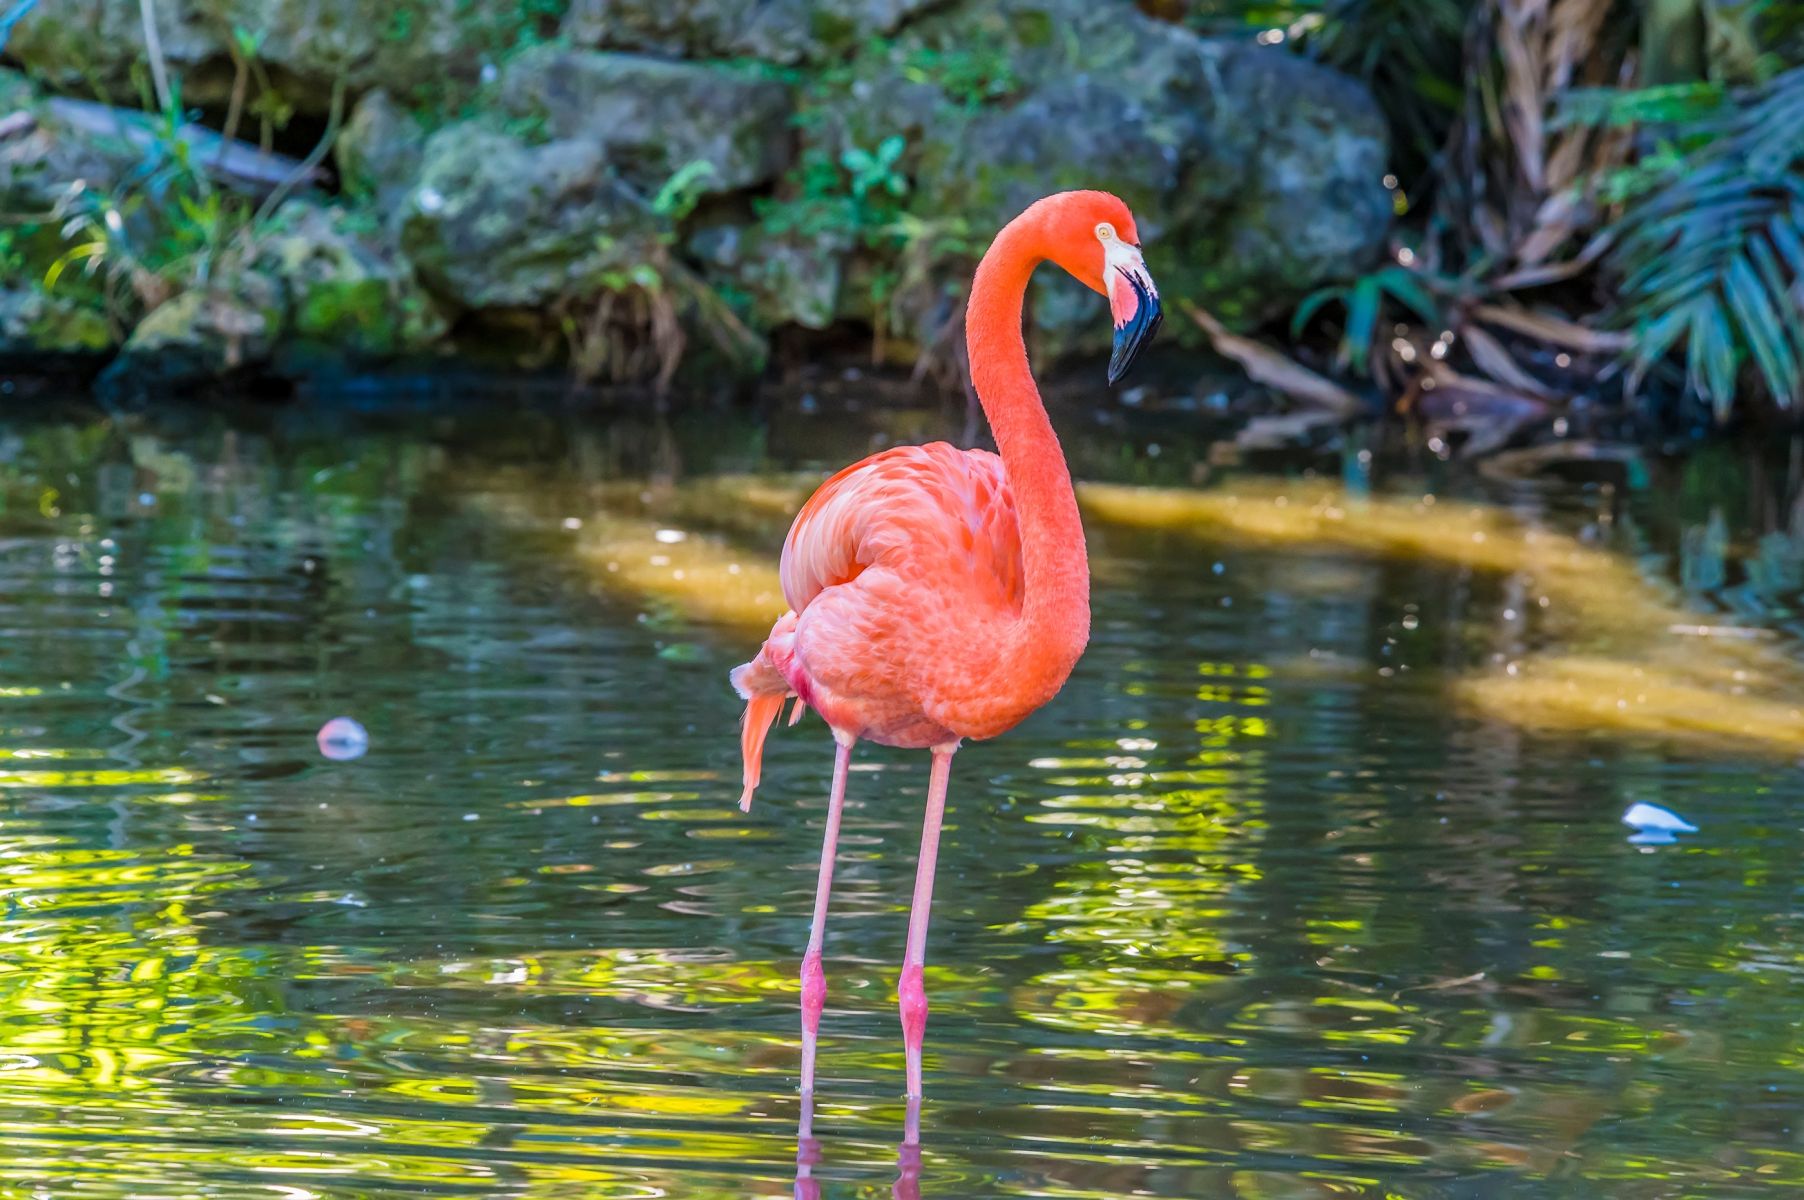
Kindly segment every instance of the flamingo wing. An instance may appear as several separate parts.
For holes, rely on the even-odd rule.
[[[983,616],[1017,617],[1024,598],[1024,574],[1014,499],[998,455],[938,443],[890,449],[843,469],[822,484],[798,513],[784,545],[779,576],[791,611],[782,615],[754,660],[734,670],[731,680],[748,705],[742,726],[743,808],[748,808],[760,776],[765,737],[788,694],[817,709],[837,728],[878,735],[891,744],[933,745],[945,736],[910,695],[911,651],[940,656],[946,647],[934,631],[977,628]]]
[[[800,615],[826,589],[854,582],[868,567],[880,565],[923,585],[937,579],[969,587],[976,599],[1019,612],[1023,594],[1021,550],[1013,497],[999,456],[983,451],[962,451],[944,442],[890,449],[845,468],[822,484],[799,512],[786,539],[780,566],[781,587],[792,610]]]

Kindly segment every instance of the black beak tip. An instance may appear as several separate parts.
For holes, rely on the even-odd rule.
[[[1137,278],[1130,275],[1129,279],[1135,291],[1138,303],[1134,316],[1115,330],[1113,348],[1107,375],[1109,385],[1113,386],[1127,375],[1145,348],[1152,340],[1162,323],[1162,311],[1157,297]]]

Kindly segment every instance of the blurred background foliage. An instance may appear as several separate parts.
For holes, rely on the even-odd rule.
[[[1647,423],[1793,422],[1804,403],[1804,171],[1795,131],[1804,112],[1804,3],[1799,0],[1139,0],[1149,22],[1084,25],[1078,50],[1042,41],[1035,20],[1075,18],[1067,7],[985,9],[950,6],[827,42],[771,46],[685,17],[669,28],[702,40],[629,89],[770,112],[729,133],[733,146],[686,149],[679,117],[648,106],[630,142],[580,126],[596,103],[624,57],[581,50],[589,6],[542,0],[505,15],[446,16],[403,4],[382,40],[388,66],[328,62],[298,33],[232,25],[227,52],[176,70],[155,45],[123,75],[58,78],[31,65],[55,0],[25,0],[0,19],[39,9],[11,49],[36,84],[105,101],[27,95],[9,78],[0,119],[66,139],[106,122],[119,135],[97,162],[39,164],[109,183],[61,193],[15,169],[0,235],[0,277],[42,293],[7,297],[4,326],[77,348],[120,348],[134,371],[221,376],[310,347],[350,347],[370,360],[499,346],[511,365],[565,364],[578,379],[647,379],[666,389],[685,360],[724,379],[849,350],[848,329],[872,339],[871,358],[953,386],[961,380],[962,285],[995,211],[1011,211],[1024,180],[1042,188],[1101,173],[1185,213],[1164,240],[1169,295],[1196,318],[1174,333],[1204,339],[1304,407],[1332,394],[1336,418],[1383,406],[1432,425],[1483,414],[1486,446],[1566,425],[1588,404]],[[1333,251],[1302,249],[1333,205],[1298,206],[1261,172],[1311,175],[1315,161],[1296,156],[1236,173],[1236,136],[1270,144],[1320,121],[1324,140],[1359,123],[1326,92],[1299,99],[1281,138],[1256,128],[1261,83],[1211,84],[1227,118],[1160,111],[1145,118],[1148,146],[1187,146],[1181,170],[1135,178],[1144,147],[1036,147],[993,167],[1046,130],[1110,129],[1112,106],[1154,96],[1196,66],[1141,29],[1158,21],[1227,43],[1253,41],[1356,77],[1375,100],[1388,133],[1392,234],[1346,235]],[[517,212],[493,246],[474,217],[507,176],[438,135],[467,121],[518,154],[518,168],[555,176],[557,139],[599,137],[612,195],[575,192]],[[1051,293],[1033,308],[1046,357],[1094,350],[1095,325]],[[474,78],[415,70],[412,43],[468,46],[477,17],[485,60]],[[1114,79],[1106,96],[1061,91],[1074,65]],[[133,35],[155,0],[108,17],[108,37]],[[192,7],[164,0],[163,19],[193,41]],[[1122,83],[1120,64],[1150,57],[1151,83]],[[434,209],[447,178],[472,198]],[[1322,387],[1311,372],[1341,376],[1359,395]],[[760,131],[780,119],[794,132],[780,147]],[[563,262],[562,281],[531,276],[541,261]],[[1237,225],[1216,244],[1207,231],[1218,217]],[[1247,281],[1284,276],[1264,297]]]
[[[1804,398],[1804,270],[1799,127],[1804,98],[1804,5],[1790,0],[1330,0],[1292,4],[1151,2],[1146,11],[1211,33],[1248,32],[1355,74],[1372,89],[1390,125],[1401,228],[1398,259],[1444,300],[1440,314],[1422,313],[1421,288],[1398,292],[1392,263],[1345,290],[1369,297],[1366,306],[1348,305],[1337,337],[1361,341],[1366,360],[1381,372],[1423,360],[1412,340],[1393,338],[1394,321],[1480,335],[1462,354],[1489,383],[1533,393],[1554,386],[1553,359],[1590,351],[1601,374],[1622,373],[1632,393],[1651,372],[1669,385],[1649,395],[1688,394],[1709,403],[1719,419],[1750,411],[1795,410]],[[1342,311],[1306,301],[1298,316]]]

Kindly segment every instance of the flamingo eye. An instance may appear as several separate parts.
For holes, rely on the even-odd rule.
[[[1106,242],[1113,240],[1116,235],[1115,230],[1111,223],[1107,222],[1101,222],[1096,226],[1095,233],[1099,240]]]

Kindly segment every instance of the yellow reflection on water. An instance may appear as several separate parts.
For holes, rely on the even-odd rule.
[[[1647,663],[1583,656],[1542,655],[1522,660],[1515,671],[1492,672],[1459,681],[1455,692],[1475,708],[1525,725],[1555,729],[1589,728],[1678,737],[1709,743],[1728,741],[1784,752],[1804,751],[1804,707],[1797,702],[1728,691],[1718,676],[1720,665],[1704,661],[1693,664]]]
[[[694,620],[763,636],[786,607],[774,562],[768,557],[735,546],[718,536],[668,527],[653,521],[601,514],[586,522],[577,552],[595,567],[595,577],[608,588],[639,599],[668,604]]]
[[[0,788],[48,788],[52,789],[126,786],[155,784],[182,785],[200,782],[208,777],[204,774],[180,768],[135,768],[130,769],[74,770],[48,770],[26,769],[0,770]]]
[[[1088,518],[1121,527],[1169,530],[1211,542],[1244,544],[1260,550],[1321,549],[1427,562],[1510,577],[1532,601],[1528,612],[1550,641],[1570,648],[1532,653],[1454,683],[1456,697],[1493,719],[1548,729],[1610,731],[1668,736],[1711,746],[1727,741],[1789,755],[1804,750],[1804,708],[1794,699],[1804,688],[1798,665],[1762,639],[1698,636],[1711,631],[1711,618],[1673,605],[1660,595],[1629,560],[1557,532],[1524,524],[1499,508],[1432,497],[1353,496],[1335,484],[1250,481],[1211,491],[1083,484],[1078,492]]]
[[[203,858],[186,846],[131,851],[83,847],[63,839],[39,835],[0,841],[0,899],[14,914],[4,927],[5,954],[0,961],[0,1104],[57,1098],[62,1102],[104,1108],[121,1094],[158,1088],[208,1040],[249,1026],[284,1008],[279,990],[246,949],[205,944],[195,912],[224,893],[254,886],[246,863]]]
[[[1013,997],[1016,1011],[1035,1024],[1085,1033],[1192,1038],[1177,1015],[1192,996],[1220,985],[1254,964],[1251,951],[1227,938],[1221,927],[1244,900],[1236,892],[1261,880],[1256,851],[1264,836],[1265,740],[1271,733],[1264,720],[1231,712],[1198,719],[1194,747],[1179,766],[1163,766],[1142,756],[1163,748],[1149,739],[1117,739],[1112,754],[1072,754],[1038,758],[1033,765],[1050,773],[1047,783],[1076,790],[1048,798],[1027,819],[1031,824],[1080,829],[1102,835],[1105,842],[1062,873],[1051,894],[1027,908],[1023,919],[1044,924],[1046,941],[1077,950],[1064,967],[1035,976]],[[1197,673],[1207,680],[1197,698],[1205,703],[1257,708],[1267,701],[1263,680],[1272,674],[1265,664],[1204,662]]]

